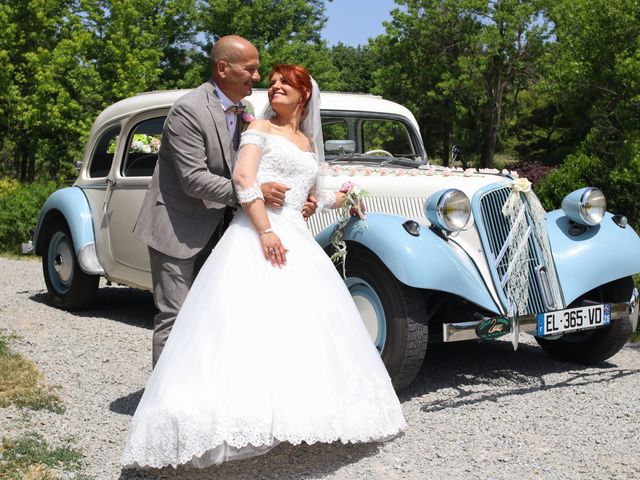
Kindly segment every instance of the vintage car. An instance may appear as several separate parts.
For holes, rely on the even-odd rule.
[[[638,325],[638,294],[631,277],[640,271],[640,240],[624,216],[607,213],[605,197],[599,188],[586,187],[568,194],[559,210],[545,213],[526,179],[507,171],[448,168],[429,165],[415,117],[404,107],[373,95],[324,93],[321,106],[326,159],[322,180],[327,188],[338,189],[345,180],[354,181],[367,191],[367,220],[351,219],[341,234],[348,248],[345,266],[337,265],[397,389],[407,386],[419,372],[428,343],[497,338],[508,333],[517,348],[520,331],[533,334],[542,348],[554,357],[581,363],[599,363],[618,352]],[[132,236],[133,225],[156,163],[164,120],[172,104],[187,91],[168,91],[142,94],[116,103],[101,113],[92,127],[77,182],[52,194],[41,210],[34,241],[36,253],[42,256],[43,272],[51,302],[62,309],[77,309],[92,305],[101,276],[114,283],[145,289],[151,288],[147,247]],[[329,255],[340,212],[316,213],[307,223]],[[258,113],[265,107],[266,91],[255,91],[250,99]]]

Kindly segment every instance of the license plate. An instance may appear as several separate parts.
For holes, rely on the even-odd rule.
[[[602,304],[600,305],[587,306],[537,314],[537,335],[541,336],[558,334],[575,331],[593,329],[609,325],[611,320],[611,304]]]

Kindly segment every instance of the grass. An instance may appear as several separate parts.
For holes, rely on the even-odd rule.
[[[70,477],[69,473],[73,472],[72,477],[77,480],[88,480],[87,476],[79,473],[82,461],[82,453],[74,447],[72,439],[67,438],[58,446],[50,446],[40,433],[27,432],[16,438],[3,437],[0,441],[0,478],[8,480],[59,480]],[[21,409],[40,410],[44,409],[56,413],[64,413],[64,408],[60,398],[53,393],[54,389],[41,384],[42,376],[34,362],[10,349],[8,345],[18,337],[14,335],[7,335],[0,331],[0,409],[13,405]]]
[[[61,446],[51,447],[38,433],[28,433],[16,439],[9,439],[3,438],[0,447],[0,478],[11,480],[55,480],[65,477],[64,472],[76,472],[81,468],[82,454],[72,446],[71,439],[67,439]],[[72,478],[80,479],[80,475]]]
[[[41,261],[41,257],[33,254],[20,254],[13,252],[0,251],[0,257],[14,260],[37,261]]]
[[[54,392],[55,388],[46,386],[41,383],[42,375],[33,361],[9,349],[8,343],[16,337],[3,335],[0,331],[0,408],[4,408],[12,404],[19,408],[27,408],[33,410],[40,410],[44,409],[56,413],[64,413],[64,407],[60,399]]]

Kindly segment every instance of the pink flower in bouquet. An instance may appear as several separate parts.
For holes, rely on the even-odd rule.
[[[341,186],[339,191],[343,193],[348,193],[355,185],[354,183],[350,181],[345,181]]]

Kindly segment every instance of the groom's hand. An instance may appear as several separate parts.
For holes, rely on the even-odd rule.
[[[260,185],[260,186],[266,205],[273,207],[279,208],[283,206],[285,198],[285,194],[290,188],[285,185],[275,182],[266,182]]]
[[[317,207],[317,200],[315,196],[310,195],[304,205],[302,211],[304,219],[308,219],[311,215],[315,214]]]

